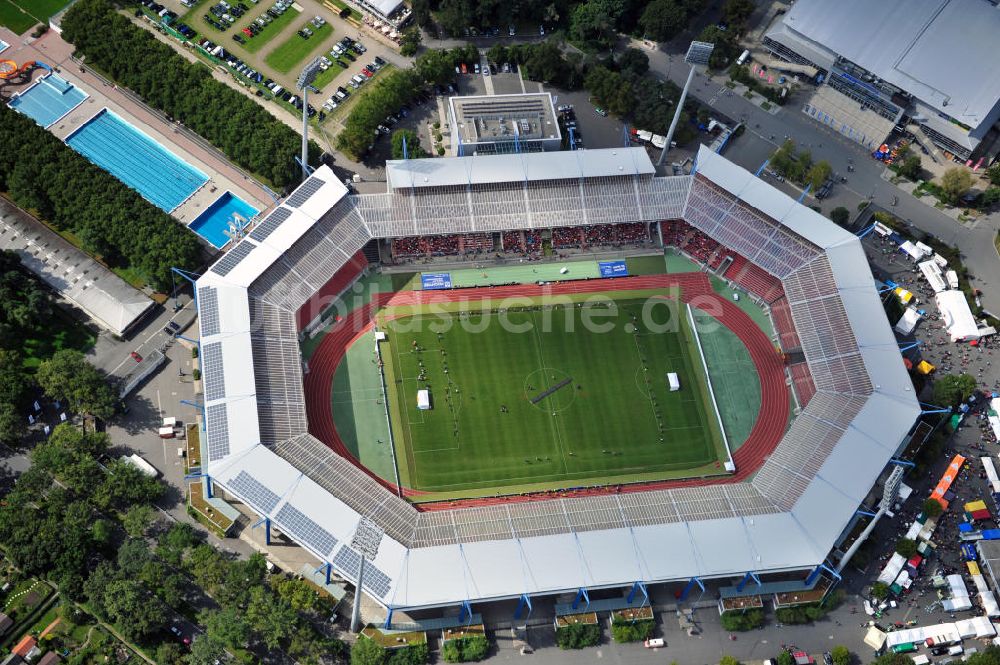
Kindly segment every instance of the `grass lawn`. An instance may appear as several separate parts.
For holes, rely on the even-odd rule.
[[[725,455],[704,375],[682,307],[656,306],[643,315],[644,298],[628,292],[593,306],[533,305],[504,313],[509,325],[500,325],[496,313],[483,312],[481,302],[465,303],[466,314],[452,312],[418,313],[383,322],[389,338],[382,346],[396,454],[403,483],[412,488],[438,494],[433,499],[519,491],[716,474]],[[421,410],[416,407],[417,390],[429,387],[433,409]],[[671,393],[666,380],[667,372],[678,372],[682,389]]]
[[[367,626],[361,632],[362,635],[374,641],[384,648],[388,649],[427,643],[427,636],[426,632],[415,631],[409,632],[392,631],[384,632],[372,626]]]
[[[0,23],[20,35],[38,23],[47,23],[49,18],[68,4],[68,0],[0,0]]]
[[[334,62],[327,70],[319,72],[314,82],[313,86],[321,91],[341,73],[348,71]],[[333,56],[331,55],[326,56],[332,60],[333,60]]]
[[[262,32],[252,38],[248,38],[242,47],[250,53],[255,53],[262,49],[264,46],[284,31],[284,29],[300,15],[299,11],[290,6],[286,11],[264,28]],[[241,21],[237,23],[237,32],[248,25],[250,21]],[[252,11],[252,19],[254,20],[261,15]],[[266,14],[267,7],[260,6]],[[302,39],[295,35],[295,39]]]
[[[30,368],[37,368],[41,361],[50,357],[56,352],[63,349],[70,348],[84,352],[91,348],[96,341],[97,337],[88,327],[74,318],[57,305],[53,305],[53,315],[50,320],[50,325],[44,337],[36,339],[32,338],[22,340],[21,349],[24,359],[24,366]]]
[[[333,32],[333,28],[329,23],[325,23],[321,28],[315,29],[311,24],[307,23],[303,25],[313,31],[313,35],[306,40],[297,34],[293,34],[273,51],[266,56],[265,61],[269,66],[281,73],[288,73],[314,51],[319,48],[323,43]]]
[[[196,519],[214,532],[221,538],[225,537],[234,524],[232,520],[212,507],[204,497],[204,486],[200,480],[189,484],[189,505],[194,511]]]
[[[358,90],[350,90],[351,94],[349,98],[342,103],[331,113],[326,116],[328,122],[332,119],[346,116],[349,111],[357,102],[357,100],[367,94],[376,87],[380,79],[384,78],[385,74],[391,71],[394,65],[388,63],[381,68],[376,76]],[[338,70],[342,68],[335,65]]]

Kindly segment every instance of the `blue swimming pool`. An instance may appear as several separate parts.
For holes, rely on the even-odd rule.
[[[89,95],[69,82],[55,74],[51,74],[40,79],[32,86],[11,100],[10,107],[31,118],[44,128],[50,126],[88,98]]]
[[[190,229],[217,248],[222,248],[230,238],[226,233],[230,227],[230,222],[234,217],[234,213],[239,215],[245,220],[249,220],[260,211],[241,199],[227,191],[220,197],[190,224]]]
[[[94,163],[108,171],[162,210],[170,212],[184,201],[208,180],[207,176],[177,157],[153,139],[105,108],[66,139],[66,143]]]

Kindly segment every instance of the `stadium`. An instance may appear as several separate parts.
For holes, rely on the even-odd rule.
[[[714,579],[723,597],[830,588],[840,578],[831,552],[855,524],[857,512],[921,413],[857,238],[704,147],[691,175],[657,177],[643,148],[615,149],[395,161],[387,164],[388,192],[351,194],[326,167],[319,169],[197,280],[205,426],[201,470],[214,484],[315,556],[320,568],[354,582],[365,558],[362,589],[387,610],[387,626],[395,612],[453,608],[470,615],[474,603],[516,599],[520,617],[536,597],[565,594],[590,607],[592,592],[622,606],[648,601],[648,585],[676,584],[678,598]],[[373,257],[416,261],[471,248],[487,259],[467,269],[380,278],[384,289],[373,289]],[[622,257],[611,261],[562,261],[560,247],[613,245]],[[490,261],[497,243],[525,258],[502,268]],[[587,316],[601,316],[609,331],[594,335],[581,324]],[[666,269],[650,270],[649,255],[665,255]],[[540,244],[559,260],[536,261]],[[519,329],[480,324],[494,316]]]

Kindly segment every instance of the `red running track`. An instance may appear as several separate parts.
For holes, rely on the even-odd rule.
[[[521,285],[435,291],[406,291],[376,296],[371,305],[355,310],[332,326],[312,356],[304,383],[306,404],[310,432],[340,455],[350,460],[379,483],[395,492],[397,486],[379,477],[359,463],[349,451],[337,432],[333,419],[331,403],[334,374],[348,347],[371,323],[374,312],[387,305],[423,304],[551,295],[590,293],[598,294],[604,290],[626,290],[680,288],[682,300],[710,313],[738,336],[747,348],[761,382],[761,406],[756,422],[747,439],[733,456],[737,471],[733,474],[714,478],[697,478],[600,487],[569,491],[547,491],[527,494],[415,504],[418,510],[426,511],[552,499],[556,497],[578,497],[741,482],[750,477],[764,462],[782,438],[788,421],[790,404],[782,359],[769,338],[744,311],[731,301],[716,294],[704,272],[618,278],[611,283],[589,280],[554,283],[545,286]],[[406,496],[417,496],[425,493],[403,487]]]

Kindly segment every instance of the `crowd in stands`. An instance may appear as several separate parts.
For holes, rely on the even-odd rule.
[[[392,254],[394,258],[403,258],[420,256],[425,253],[422,246],[422,238],[418,237],[404,237],[402,238],[393,238],[391,244]]]
[[[530,231],[523,231],[525,251],[531,255],[542,254],[542,239],[540,231],[528,230]]]
[[[489,233],[479,233],[475,234],[465,234],[459,238],[459,251],[463,253],[472,252],[492,252],[494,248],[493,234]]]
[[[552,245],[554,249],[562,249],[578,247],[582,246],[583,238],[580,227],[559,227],[552,229]]]
[[[650,239],[647,225],[643,223],[627,223],[623,224],[601,224],[576,227],[567,227],[553,228],[552,233],[553,247],[557,249],[579,247],[631,245],[648,243]]]

